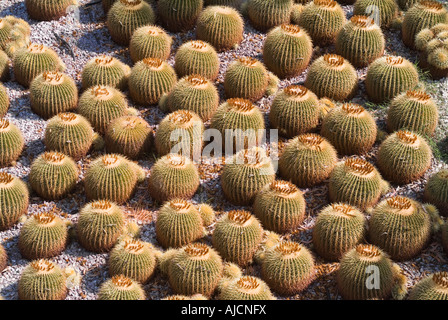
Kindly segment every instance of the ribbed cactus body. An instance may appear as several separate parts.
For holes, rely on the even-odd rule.
[[[361,106],[356,104],[347,103],[330,111],[325,117],[322,124],[321,135],[324,137],[335,147],[339,154],[363,154],[369,152],[376,140],[377,132],[377,125],[372,115]]]
[[[98,295],[98,300],[145,300],[146,296],[145,292],[141,284],[133,279],[129,278],[124,275],[120,274],[113,277],[102,284],[99,290]]]
[[[158,8],[159,16],[161,20],[167,29],[173,32],[185,31],[189,30],[193,28],[203,8],[203,0],[158,0]]]
[[[356,67],[363,67],[367,66],[377,58],[383,55],[385,47],[385,39],[381,29],[369,16],[353,16],[344,26],[338,34],[336,41],[336,52],[347,60]]]
[[[107,14],[108,12],[115,2],[120,1],[118,0],[102,0],[102,6],[105,13]],[[152,6],[153,7],[154,7],[156,0],[143,0]]]
[[[380,21],[376,21],[374,22],[382,27],[388,27],[398,15],[398,8],[397,4],[395,0],[357,0],[354,5],[354,14],[357,15],[373,16],[373,18]],[[375,12],[377,9],[379,12]]]
[[[10,75],[9,58],[6,52],[2,51],[0,45],[0,81],[6,81],[9,79]],[[2,108],[2,98],[0,98],[0,111]],[[0,112],[0,116],[1,114],[1,110]],[[0,90],[1,92],[1,88]]]
[[[105,200],[101,200],[87,203],[80,211],[78,222],[76,228],[77,240],[86,249],[93,252],[107,252],[112,249],[123,232],[123,228],[125,224],[125,217],[122,209],[112,202]]]
[[[316,134],[302,134],[290,140],[284,150],[279,159],[279,174],[286,180],[290,181],[299,187],[308,187],[321,183],[328,178],[337,162],[337,153],[333,146],[324,138]]]
[[[441,271],[427,276],[421,280],[414,286],[410,292],[408,300],[448,300],[448,272]]]
[[[120,45],[128,45],[134,31],[143,26],[154,24],[156,19],[155,13],[150,5],[144,1],[140,0],[119,0],[112,6],[107,15],[107,27],[111,36],[113,41]]]
[[[105,142],[108,152],[121,154],[131,159],[136,159],[141,157],[145,154],[149,152],[152,145],[152,129],[148,123],[144,119],[134,116],[122,116],[124,117],[117,118],[110,123],[105,134]]]
[[[6,230],[8,229],[18,222],[20,217],[27,212],[29,200],[29,192],[26,184],[18,178],[6,172],[0,172],[0,230]]]
[[[275,232],[284,233],[295,229],[301,224],[305,217],[306,204],[303,194],[296,186],[289,182],[281,180],[276,180],[259,191],[255,198],[253,206],[253,211],[255,215],[261,222],[264,228]]]
[[[263,231],[261,224],[250,212],[241,210],[226,212],[217,222],[212,237],[213,246],[225,260],[244,266],[252,262],[253,257],[262,239]]]
[[[60,254],[65,248],[67,243],[68,237],[67,225],[61,218],[52,213],[42,212],[34,215],[27,220],[22,227],[20,232],[18,245],[22,256],[30,260],[54,257]]]
[[[0,117],[3,117],[7,112],[9,108],[10,104],[9,96],[8,95],[6,89],[3,85],[4,84],[0,83]]]
[[[319,123],[321,108],[317,97],[314,93],[303,86],[299,85],[291,85],[280,91],[277,95],[276,95],[270,108],[269,119],[272,127],[278,129],[280,135],[290,138],[311,131],[317,127]]]
[[[4,48],[7,43],[8,43],[10,35],[13,29],[12,25],[5,19],[3,17],[0,21],[0,48]]]
[[[351,205],[363,210],[372,206],[377,203],[380,197],[388,191],[389,187],[388,183],[384,181],[377,169],[367,161],[357,157],[352,157],[336,165],[330,177],[329,184],[329,197],[332,202],[343,202]]]
[[[166,60],[169,58],[171,51],[172,39],[162,28],[155,26],[144,26],[139,28],[133,33],[131,38],[129,47],[131,59],[135,62],[137,62],[146,58],[158,58],[162,60]]]
[[[400,184],[404,184],[418,179],[427,171],[431,164],[432,154],[431,148],[425,140],[419,135],[409,131],[400,130],[388,137],[380,146],[378,151],[377,160],[378,167],[387,180]]]
[[[320,256],[329,261],[338,261],[346,253],[364,240],[366,219],[360,211],[354,207],[344,203],[334,203],[324,208],[318,215],[313,230],[313,247]]]
[[[183,156],[175,154],[169,154],[159,159],[152,167],[149,179],[149,190],[151,197],[160,202],[164,202],[168,200],[179,198],[188,199],[194,195],[200,184],[199,173],[197,168],[193,162],[187,158]]]
[[[241,8],[242,0],[204,0],[204,6],[225,6],[232,7],[238,10]]]
[[[0,243],[0,272],[2,272],[7,266],[7,259],[8,259],[6,251],[2,245]],[[0,298],[1,301],[3,299],[1,298]]]
[[[0,49],[4,51],[8,56],[12,58],[19,49],[26,48],[30,41],[30,33],[31,29],[29,24],[25,20],[18,18],[14,16],[5,16],[0,19]]]
[[[162,96],[162,95],[171,91],[177,81],[177,77],[173,68],[165,61],[155,58],[148,58],[136,63],[132,69],[129,79],[130,98],[137,104],[142,105],[157,104]]]
[[[414,44],[416,50],[421,51],[425,51],[429,43],[436,39],[441,40],[438,45],[443,45],[444,39],[446,39],[446,31],[448,31],[448,23],[439,23],[431,27],[423,29],[416,34]],[[440,34],[440,39],[439,37]]]
[[[203,203],[198,206],[198,210],[200,214],[204,226],[209,226],[215,221],[216,215],[216,214],[213,208],[209,205],[205,203]]]
[[[262,280],[256,277],[250,276],[242,276],[237,278],[231,279],[223,288],[220,293],[219,298],[221,300],[276,300],[275,296],[272,294],[270,289],[266,283]]]
[[[296,25],[283,24],[271,30],[266,37],[263,48],[263,59],[266,67],[280,78],[287,78],[300,75],[307,67],[310,61],[313,51],[313,45],[310,37],[306,31]]]
[[[81,74],[82,80],[82,88],[86,89],[97,85],[114,87],[120,90],[125,90],[128,86],[128,79],[131,70],[130,67],[119,60],[113,57],[105,55],[100,55],[89,60],[84,67]]]
[[[315,60],[310,67],[305,82],[305,86],[313,92],[320,98],[324,97],[338,101],[350,100],[356,93],[358,88],[358,77],[356,71],[349,61],[338,55],[332,54],[327,54]]]
[[[365,83],[366,89],[369,99],[374,102],[379,103],[387,102],[399,94],[405,91],[414,89],[417,86],[419,78],[418,73],[415,67],[411,62],[400,56],[385,56],[377,59],[368,67]]]
[[[248,0],[247,7],[247,14],[249,18],[251,24],[258,30],[262,31],[266,31],[276,26],[286,23],[290,23],[290,14],[294,1],[292,0]]]
[[[11,166],[12,162],[16,161],[22,152],[24,145],[24,139],[22,134],[18,127],[12,123],[8,120],[3,118],[4,119],[0,119],[0,167]]]
[[[425,188],[424,195],[424,199],[428,202],[434,204],[442,215],[448,216],[448,169],[442,169],[430,177]]]
[[[20,300],[64,300],[68,291],[66,284],[66,277],[64,273],[58,265],[48,260],[42,259],[38,260],[32,261],[23,271],[18,282],[18,295]]]
[[[29,15],[32,19],[42,21],[57,20],[61,17],[66,15],[69,7],[77,3],[73,0],[25,0],[26,9]]]
[[[428,69],[430,73],[432,78],[436,80],[446,77],[448,74],[448,41],[446,41],[445,47],[439,47],[429,52],[426,61],[422,60],[422,67]]]

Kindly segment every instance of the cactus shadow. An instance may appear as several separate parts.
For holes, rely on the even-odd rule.
[[[20,2],[14,3],[10,5],[8,5],[0,11],[0,17],[3,17],[9,15],[13,15],[19,18],[21,18],[27,21],[30,25],[33,24],[34,20],[31,20],[26,10],[25,4],[24,0]]]
[[[443,162],[448,163],[448,136],[445,137],[445,138],[438,142],[437,143],[436,145],[440,152],[440,157]]]
[[[93,294],[97,294],[101,286],[109,277],[108,269],[107,265],[102,265],[93,268],[87,271],[82,277],[81,283],[81,287],[83,291],[88,292]]]
[[[31,162],[36,157],[45,151],[45,145],[43,139],[39,139],[33,140],[27,143],[25,148],[21,156],[25,156],[27,162]],[[31,163],[26,163],[29,164]]]
[[[15,282],[10,284],[6,286],[1,290],[0,291],[0,295],[6,299],[4,300],[19,300],[18,297],[18,283],[17,281]]]
[[[101,0],[92,0],[92,1],[83,5],[79,7],[79,18],[80,22],[84,24],[88,24],[94,22],[104,20],[106,19],[106,14],[103,9],[102,5]]]
[[[113,43],[111,38],[107,31],[107,28],[102,28],[100,29],[96,29],[85,33],[78,39],[77,44],[78,48],[85,51],[101,54],[106,54],[113,55],[113,51],[119,46]]]

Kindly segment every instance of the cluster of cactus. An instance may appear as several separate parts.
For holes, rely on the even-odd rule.
[[[301,224],[305,217],[306,203],[302,192],[293,184],[287,181],[280,180],[276,180],[259,191],[256,195],[253,206],[253,211],[255,215],[260,221],[265,229],[271,230],[275,232],[285,233],[296,228]]]
[[[2,83],[0,83],[0,118],[2,118],[7,112],[9,108],[10,104],[10,100],[7,92],[5,87],[4,87]]]
[[[431,164],[432,156],[432,151],[430,147],[423,137],[413,132],[404,130],[400,130],[390,135],[387,139],[383,141],[378,150],[377,161],[378,167],[386,179],[395,183],[402,184],[417,180],[427,171]]]
[[[128,86],[128,79],[131,71],[130,67],[119,60],[113,57],[106,55],[100,55],[89,60],[84,67],[81,74],[82,81],[82,88],[85,89],[96,86],[105,86],[114,87],[120,90],[125,90]]]
[[[353,11],[354,15],[361,15],[370,16],[374,19],[376,24],[382,27],[386,27],[390,26],[398,15],[398,6],[395,0],[357,0],[354,5],[354,9]]]
[[[30,38],[31,29],[29,24],[25,20],[18,18],[14,16],[5,16],[0,19],[0,47],[9,57],[13,57],[16,52],[20,49],[26,47],[30,41],[29,36]]]
[[[316,94],[320,98],[324,97],[339,101],[349,100],[356,94],[358,87],[358,77],[355,68],[345,59],[341,56],[334,54],[327,54],[320,57],[312,63],[309,69],[305,83],[305,86]]]
[[[425,188],[424,195],[424,199],[430,203],[434,204],[442,215],[448,216],[448,169],[442,169],[430,177]]]
[[[448,272],[442,271],[430,275],[424,278],[417,283],[412,289],[409,294],[409,300],[448,300]]]
[[[155,23],[156,17],[153,8],[146,2],[142,0],[119,0],[114,3],[107,15],[107,27],[111,36],[113,41],[121,45],[128,45],[134,31],[143,26],[147,25],[151,25]]]
[[[195,25],[198,18],[203,9],[203,0],[158,0],[158,10],[160,18],[163,23],[168,30],[173,32],[186,31],[192,29]]]
[[[414,89],[417,86],[419,78],[418,73],[415,67],[411,62],[404,58],[399,56],[384,56],[375,60],[368,68],[365,81],[366,91],[370,100],[377,103],[387,102],[399,94],[405,91]]]
[[[448,31],[448,23],[439,23],[431,27],[423,29],[415,35],[414,44],[416,50],[421,51],[425,51],[428,46],[434,47],[435,43],[433,40],[439,40],[438,42],[442,45],[446,36],[446,31]],[[441,36],[439,39],[439,35]]]
[[[23,271],[18,282],[18,295],[20,300],[64,300],[68,292],[65,273],[57,264],[45,259],[39,259],[31,262]]]
[[[297,76],[303,72],[307,68],[313,53],[313,45],[310,37],[306,31],[296,25],[284,24],[273,29],[267,34],[263,49],[263,59],[267,68],[280,78],[287,78]]]
[[[189,199],[195,194],[200,184],[199,171],[193,162],[188,158],[184,156],[170,153],[161,158],[152,166],[148,184],[148,186],[151,197],[157,201],[162,203],[168,200],[179,198],[184,199]]]
[[[48,258],[59,255],[65,248],[67,243],[68,237],[67,225],[60,217],[50,212],[41,212],[34,215],[27,220],[22,227],[19,236],[18,246],[22,256],[30,260]]]
[[[275,180],[275,171],[271,159],[267,156],[265,151],[257,146],[249,149],[242,149],[225,163],[221,176],[221,185],[225,198],[235,205],[247,205],[252,204],[256,195],[261,189]]]
[[[175,70],[179,77],[198,74],[212,81],[214,81],[218,76],[220,63],[218,55],[216,51],[211,44],[205,42],[200,40],[194,40],[183,43],[178,49],[175,56]]]
[[[247,5],[247,14],[250,21],[253,26],[258,30],[262,31],[266,31],[276,26],[290,22],[290,15],[294,2],[293,0],[270,0],[266,1],[262,0],[248,0]]]
[[[99,290],[98,295],[98,300],[145,300],[146,296],[145,292],[141,284],[133,279],[129,278],[122,274],[116,275],[102,284]]]
[[[107,252],[112,249],[121,235],[122,235],[125,224],[125,217],[122,209],[114,203],[107,200],[99,200],[86,204],[80,211],[79,217],[76,229],[76,234],[78,242],[86,249],[93,252]]]
[[[347,22],[338,34],[336,40],[336,52],[347,60],[356,67],[365,67],[379,57],[382,56],[385,48],[385,39],[381,27],[374,23],[371,17],[366,16],[353,16],[348,23]]]
[[[78,102],[78,90],[74,81],[68,75],[55,71],[48,71],[37,76],[31,81],[30,88],[30,105],[33,111],[40,116],[46,119],[50,118],[62,112],[66,112],[76,109]]]
[[[130,55],[133,62],[137,62],[146,58],[157,58],[163,60],[167,60],[171,52],[172,39],[162,28],[152,25],[139,27],[132,35],[129,46]]]
[[[6,268],[7,264],[7,255],[6,251],[2,245],[0,243],[0,272],[1,272]],[[1,297],[0,299],[1,301]]]
[[[7,54],[2,50],[0,45],[0,81],[5,81],[9,79],[10,75],[9,58]],[[1,101],[0,99],[0,103],[2,103]],[[0,108],[2,107],[0,104]],[[0,110],[0,114],[1,116],[1,112]]]
[[[339,107],[337,107],[330,111],[324,118],[322,123],[321,134],[324,137],[335,147],[339,154],[349,155],[352,154],[363,154],[369,151],[372,147],[376,140],[377,134],[377,125],[372,115],[361,106],[353,103],[346,103]]]
[[[369,239],[371,243],[379,247],[389,254],[392,259],[401,261],[410,259],[419,254],[424,247],[428,244],[431,236],[431,218],[424,205],[414,200],[400,196],[395,196],[384,200],[377,205],[373,211],[369,223]]]
[[[30,17],[35,20],[44,21],[57,20],[61,17],[66,15],[69,7],[76,4],[76,1],[72,0],[25,0],[26,9]]]
[[[316,134],[311,133],[309,134],[301,134],[289,141],[280,157],[278,165],[280,176],[287,180],[291,181],[299,187],[308,187],[319,184],[328,178],[337,162],[337,153],[333,146],[324,138]]]
[[[264,281],[259,278],[252,276],[247,275],[245,276],[242,275],[238,277],[227,278],[223,279],[220,283],[220,292],[219,299],[222,300],[276,300],[275,296],[271,292],[270,288]]]
[[[21,216],[27,212],[29,201],[29,193],[27,185],[20,179],[6,172],[0,172],[0,230],[3,231],[8,229],[18,222]]]
[[[15,162],[21,154],[24,146],[24,139],[22,134],[18,127],[7,119],[1,117],[0,122],[0,167],[8,166]]]
[[[336,166],[331,174],[329,181],[329,197],[332,202],[342,202],[356,207],[362,210],[369,208],[376,204],[381,196],[388,192],[390,186],[382,177],[376,168],[364,159],[357,157],[352,157],[341,162]]]
[[[414,45],[417,50],[421,51],[420,56],[420,64],[422,68],[429,70],[430,73],[433,79],[438,79],[444,77],[448,74],[448,23],[439,23],[430,28],[426,28],[420,31],[416,36]]]
[[[366,220],[363,214],[356,208],[350,205],[343,203],[334,203],[324,208],[318,215],[313,230],[313,247],[320,256],[329,261],[337,261],[341,259],[344,254],[356,246],[364,240]]]

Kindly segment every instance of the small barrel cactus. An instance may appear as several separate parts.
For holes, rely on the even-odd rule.
[[[216,223],[212,238],[213,247],[219,252],[222,257],[228,261],[233,262],[241,266],[244,266],[252,262],[255,253],[262,240],[263,234],[263,230],[260,223],[250,212],[242,210],[234,210],[224,214]]]
[[[131,74],[129,78],[129,85],[130,97],[135,103],[140,105],[157,104],[162,96],[162,95],[170,92],[177,81],[177,77],[173,68],[165,61],[155,58],[147,58],[140,61],[135,64],[131,71]]]
[[[421,64],[424,68],[429,70],[432,78],[436,80],[446,77],[448,74],[448,45],[444,45],[446,47],[438,47],[431,51],[427,53],[426,61],[424,58]]]
[[[263,59],[267,68],[280,78],[286,78],[298,76],[307,68],[312,56],[313,50],[313,45],[310,37],[306,31],[296,25],[284,24],[273,29],[267,34],[263,49]]]
[[[438,107],[432,99],[430,95],[420,90],[408,90],[408,91],[397,96],[390,103],[387,116],[387,127],[390,132],[396,131],[402,129],[407,129],[420,134],[432,135],[436,128],[439,120]]]
[[[125,217],[122,209],[112,202],[105,200],[98,200],[87,204],[80,210],[78,222],[76,229],[77,240],[86,249],[93,252],[107,252],[112,249],[121,235],[122,235],[125,224]]]
[[[376,140],[377,134],[377,125],[372,115],[361,106],[353,103],[346,103],[339,107],[333,109],[326,115],[322,123],[321,134],[324,137],[335,147],[339,154],[363,154],[369,151],[372,147]]]
[[[426,277],[421,280],[414,286],[410,292],[408,300],[448,300],[448,272],[442,271],[430,275]]]
[[[152,167],[151,169],[148,186],[151,197],[160,202],[178,198],[187,199],[191,198],[197,190],[200,184],[199,172],[196,166],[189,158],[176,154],[168,154],[159,159]]]
[[[319,135],[310,133],[299,135],[289,141],[280,157],[278,165],[279,167],[279,174],[285,179],[290,181],[300,187],[308,187],[319,184],[328,178],[337,162],[337,153],[333,146],[324,138]]]
[[[280,180],[276,180],[259,191],[256,196],[253,205],[253,211],[255,215],[261,222],[264,228],[275,232],[284,233],[295,229],[301,224],[305,217],[306,203],[302,192],[293,184],[287,181]]]
[[[372,18],[362,15],[364,16],[353,16],[348,23],[346,23],[336,38],[336,52],[347,60],[356,67],[365,67],[367,66],[376,59],[383,55],[385,47],[385,39],[381,28],[374,22]]]
[[[356,94],[358,87],[358,77],[355,68],[351,65],[349,61],[338,55],[332,54],[325,54],[314,61],[311,65],[309,69],[305,83],[305,86],[316,94],[320,98],[326,97],[327,98],[338,101],[350,100]]]
[[[430,203],[434,204],[442,215],[448,216],[448,169],[442,169],[430,177],[425,188],[424,195],[424,199]]]
[[[354,5],[354,15],[363,15],[372,17],[375,21],[376,24],[382,27],[387,27],[392,24],[394,20],[398,14],[398,6],[395,0],[357,0]]]
[[[352,157],[336,165],[330,177],[329,184],[329,197],[332,202],[343,202],[351,205],[363,210],[371,207],[377,203],[381,196],[389,190],[390,186],[381,176],[377,169],[373,165],[359,157]]]
[[[39,259],[31,262],[23,271],[18,282],[18,295],[20,300],[64,300],[68,291],[66,283],[66,276],[62,269],[57,264],[45,259]]]
[[[26,9],[30,17],[35,20],[44,21],[57,20],[61,17],[66,15],[69,7],[77,3],[73,0],[25,0]]]
[[[251,24],[258,30],[262,31],[266,31],[276,26],[286,23],[290,23],[290,14],[293,6],[294,0],[247,0],[247,14]]]
[[[0,119],[0,167],[10,166],[12,163],[16,161],[22,152],[24,145],[24,139],[22,134],[18,127],[12,123],[8,120],[3,118],[4,119]]]
[[[416,50],[421,51],[425,51],[429,43],[430,42],[435,39],[440,39],[440,38],[445,39],[445,32],[448,31],[448,24],[446,23],[438,23],[432,27],[423,29],[416,34],[415,39],[414,45]],[[439,38],[439,36],[443,36]]]
[[[418,179],[427,171],[431,164],[432,156],[432,152],[430,147],[426,141],[419,135],[410,131],[401,130],[390,135],[387,139],[383,141],[378,150],[377,161],[378,167],[387,180],[400,184],[404,184]]]
[[[18,222],[21,216],[27,212],[29,201],[29,192],[26,184],[20,179],[6,172],[0,172],[0,230],[3,231],[8,229]]]
[[[419,78],[418,73],[415,67],[411,62],[404,58],[399,56],[385,56],[377,59],[368,67],[365,83],[367,94],[370,100],[376,103],[380,103],[387,102],[399,94],[405,91],[414,89],[417,86]]]
[[[10,104],[10,102],[8,94],[5,87],[4,87],[2,83],[0,83],[0,118],[2,118],[7,112],[9,108]]]
[[[158,0],[158,10],[160,18],[168,30],[173,32],[186,31],[192,29],[195,25],[198,18],[203,8],[203,0]]]
[[[6,251],[2,245],[0,243],[0,272],[2,272],[7,266],[7,259],[8,259]],[[0,299],[1,300],[2,300],[1,296]]]
[[[344,203],[334,203],[324,208],[318,215],[313,230],[313,247],[320,256],[329,261],[338,261],[347,252],[363,241],[365,236],[365,230],[366,220],[364,216],[359,210],[354,207]]]
[[[129,278],[122,274],[116,275],[102,284],[99,290],[98,295],[98,300],[145,300],[146,296],[145,292],[141,284],[133,279]]]
[[[161,28],[157,26],[152,25],[141,27],[135,31],[132,35],[129,46],[130,55],[133,62],[137,62],[146,58],[157,58],[163,60],[167,60],[169,57],[171,52],[172,38]]]
[[[10,75],[9,57],[8,56],[2,49],[1,51],[1,45],[0,47],[0,81],[5,81],[9,79]],[[0,102],[0,109],[1,111],[3,101],[1,99]],[[1,112],[0,110],[0,114],[1,116]]]
[[[216,217],[216,214],[213,208],[209,205],[205,203],[203,203],[198,206],[198,210],[201,216],[203,223],[204,226],[206,227],[211,225],[214,221]]]
[[[82,82],[82,88],[85,89],[95,86],[107,86],[114,87],[120,90],[125,90],[128,86],[128,79],[131,70],[130,67],[119,60],[113,57],[105,55],[100,55],[89,60],[84,67],[81,74]]]
[[[50,212],[41,212],[34,215],[27,220],[22,227],[19,236],[18,246],[22,256],[29,260],[40,259],[53,257],[59,255],[66,247],[68,236],[67,225],[61,218]]]
[[[149,4],[142,0],[119,0],[114,3],[107,15],[107,27],[111,36],[113,41],[120,45],[128,45],[134,31],[143,26],[147,25],[151,25],[155,23],[156,17],[153,9]]]
[[[216,51],[211,44],[205,42],[200,40],[194,40],[183,43],[178,49],[175,56],[175,69],[178,76],[182,77],[190,75],[198,74],[212,81],[214,81],[218,76],[220,63],[218,55]]]
[[[252,276],[242,276],[225,281],[227,282],[223,285],[219,296],[219,300],[276,300],[275,296],[271,292],[269,286],[262,280],[256,277]]]
[[[151,244],[143,241],[131,239],[126,239],[117,243],[110,253],[108,265],[109,267],[109,272],[111,276],[119,275],[121,274],[141,283],[147,283],[155,272],[156,264],[156,259],[155,252]]]

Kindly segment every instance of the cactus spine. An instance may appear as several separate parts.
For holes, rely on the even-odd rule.
[[[448,169],[442,169],[430,177],[425,188],[424,195],[424,199],[429,202],[435,205],[441,214],[448,217]]]
[[[138,29],[133,33],[131,38],[129,47],[131,59],[135,62],[137,62],[146,58],[157,58],[162,60],[166,60],[169,58],[171,51],[172,39],[162,28],[155,26],[143,26]]]
[[[8,95],[5,87],[0,82],[0,118],[2,118],[7,112],[9,108],[10,104],[9,96]]]
[[[6,52],[2,51],[0,45],[0,81],[6,81],[9,79],[10,75],[9,58]],[[3,100],[0,100],[0,116],[3,104],[4,103]],[[0,98],[0,99],[4,99],[2,98]],[[1,88],[0,91],[1,93]]]
[[[290,14],[293,6],[294,0],[270,0],[266,1],[260,0],[249,0],[247,4],[247,14],[252,25],[258,30],[262,31],[266,31],[276,26],[286,23],[290,23]]]
[[[448,300],[448,272],[441,271],[430,275],[424,278],[417,283],[412,289],[409,295],[409,300]]]
[[[369,16],[373,13],[372,8],[378,8],[379,12],[379,21],[375,21],[376,24],[382,27],[387,27],[392,24],[393,20],[397,17],[398,13],[398,8],[397,4],[395,0],[357,0],[354,5],[354,15],[364,15]]]
[[[113,277],[102,284],[98,293],[98,300],[145,300],[146,296],[144,290],[140,284],[132,279],[129,278],[124,275],[120,274]]]
[[[72,0],[25,0],[26,9],[29,15],[32,19],[42,21],[57,20],[61,17],[67,15],[67,10],[71,5],[75,5],[77,3]]]
[[[159,16],[165,25],[168,30],[174,32],[185,31],[189,30],[193,28],[203,8],[203,0],[159,0],[158,3]]]
[[[0,167],[8,166],[15,162],[22,152],[24,145],[24,139],[21,132],[17,126],[12,123],[8,120],[3,118],[4,119],[0,119]]]
[[[3,231],[8,229],[18,222],[21,216],[27,212],[29,200],[29,192],[26,184],[18,178],[6,172],[0,172],[0,230]]]
[[[125,90],[128,85],[128,79],[131,70],[129,66],[123,63],[119,60],[113,57],[105,55],[100,55],[89,60],[84,67],[81,74],[82,80],[82,88],[85,89],[95,86],[108,86],[116,88],[120,90]]]

